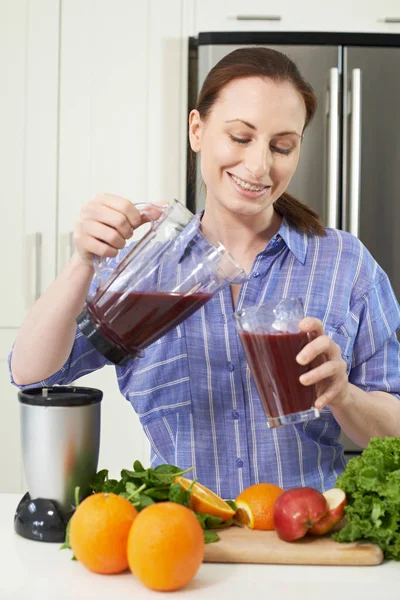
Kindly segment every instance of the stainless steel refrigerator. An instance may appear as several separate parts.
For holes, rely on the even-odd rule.
[[[296,197],[316,210],[326,225],[350,231],[362,241],[389,276],[396,294],[400,298],[400,35],[390,34],[279,32],[201,32],[197,39],[191,40],[189,70],[189,108],[194,107],[196,95],[210,69],[226,54],[239,47],[261,45],[279,50],[290,56],[313,87],[318,99],[318,110],[304,137],[299,165],[288,190]],[[193,211],[204,207],[204,198],[199,176],[195,187],[188,185],[188,205]],[[344,437],[345,447],[349,451],[357,447]]]

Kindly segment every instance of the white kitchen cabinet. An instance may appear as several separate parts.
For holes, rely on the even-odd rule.
[[[89,0],[83,3],[79,0],[67,0],[63,5],[61,28],[60,126],[59,141],[58,266],[62,267],[72,250],[70,236],[83,204],[87,202],[97,193],[101,192],[119,195],[137,201],[146,200],[148,61],[148,11],[147,2],[132,2],[128,0],[103,1]]]
[[[3,85],[0,97],[0,149],[1,179],[0,204],[2,232],[0,238],[0,251],[3,261],[2,284],[0,300],[0,377],[1,402],[0,449],[0,492],[24,492],[24,482],[21,456],[17,391],[9,382],[7,358],[19,327],[27,310],[32,306],[42,289],[50,284],[56,273],[56,257],[57,165],[58,61],[59,2],[52,0],[1,0],[0,5],[0,77]]]
[[[55,242],[56,236],[55,221],[57,206],[57,143],[59,2],[52,0],[15,0],[1,0],[0,5],[0,78],[2,85],[0,96],[0,114],[1,214],[2,234],[0,238],[0,253],[3,258],[3,283],[0,304],[0,327],[19,327],[24,315],[44,288],[53,280],[55,273]]]
[[[137,2],[128,0],[108,1],[89,0],[83,3],[78,0],[66,0],[63,4],[61,25],[59,143],[58,231],[58,270],[62,268],[73,250],[72,233],[82,205],[101,192],[116,194],[137,202],[164,202],[179,196],[182,151],[180,138],[183,83],[180,79],[182,66],[181,43],[181,0]],[[110,367],[79,379],[75,384],[96,386],[104,391],[102,410],[102,440],[99,467],[110,469],[116,476],[122,467],[129,467],[136,458],[147,464],[149,460],[149,447],[138,419],[129,403],[121,396],[117,384],[114,369]]]
[[[66,0],[63,4],[61,27],[61,67],[60,90],[58,226],[58,269],[63,266],[73,249],[72,233],[82,205],[87,202],[97,193],[110,193],[125,197],[134,202],[166,202],[175,197],[184,202],[180,186],[186,153],[186,147],[181,140],[182,113],[185,109],[185,83],[181,79],[182,61],[181,16],[182,0],[152,0],[137,2],[129,0],[87,0],[84,4],[79,0]]]
[[[344,31],[365,32],[400,33],[400,4],[398,0],[372,0],[367,3],[363,0],[355,0],[350,4],[345,0],[338,0],[334,2],[320,2],[320,0],[305,0],[298,2],[291,0],[282,0],[278,3],[266,0],[228,0],[194,0],[194,25],[195,33],[207,31]]]
[[[7,261],[3,276],[7,291],[0,299],[0,387],[3,399],[0,438],[2,477],[0,483],[0,492],[25,492],[20,450],[17,390],[9,382],[6,359],[26,311],[54,279],[73,251],[72,233],[82,205],[98,192],[118,194],[135,201],[164,202],[174,197],[185,202],[187,35],[181,21],[187,10],[184,0],[84,0],[0,0],[0,72],[8,94],[0,94],[0,157],[2,166],[1,212],[3,228],[0,250]],[[75,385],[89,385],[103,390],[101,443],[99,468],[108,468],[114,477],[136,459],[149,464],[149,445],[132,407],[120,394],[113,367],[108,367],[77,380]]]

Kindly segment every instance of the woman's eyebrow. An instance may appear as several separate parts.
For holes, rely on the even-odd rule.
[[[281,136],[291,135],[295,135],[301,138],[302,136],[302,135],[294,131],[284,131],[282,132],[276,133],[274,137]]]
[[[256,127],[250,123],[242,119],[236,118],[238,119],[233,119],[225,121],[227,123],[229,123],[237,121],[241,122],[250,128],[254,130],[256,130]]]
[[[244,120],[239,118],[235,118],[237,119],[226,120],[225,123],[238,122],[240,122],[244,124],[248,127],[254,130],[258,129],[252,124],[247,121]],[[290,135],[295,135],[299,137],[301,139],[302,135],[294,131],[284,131],[275,134],[274,137]]]

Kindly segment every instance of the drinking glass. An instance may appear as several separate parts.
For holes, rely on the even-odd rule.
[[[294,424],[319,417],[319,411],[314,405],[316,398],[316,385],[305,386],[299,382],[299,376],[311,369],[309,365],[303,366],[297,363],[296,356],[310,340],[309,335],[299,330],[298,323],[305,316],[301,298],[285,298],[283,299],[266,301],[262,305],[249,307],[234,313],[235,322],[258,393],[267,418],[267,423],[270,428],[275,428],[283,425]]]

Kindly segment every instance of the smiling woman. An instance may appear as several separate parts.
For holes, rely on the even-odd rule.
[[[340,439],[341,429],[357,444],[364,447],[371,437],[400,436],[400,396],[399,343],[395,335],[400,323],[400,309],[386,274],[359,240],[346,232],[324,227],[316,214],[305,204],[291,197],[286,190],[300,160],[302,138],[316,109],[315,94],[288,57],[269,48],[239,48],[221,60],[208,74],[188,123],[191,149],[200,156],[201,173],[206,187],[205,211],[200,215],[203,233],[221,242],[250,276],[242,286],[226,286],[179,326],[147,348],[144,356],[115,368],[121,392],[135,410],[151,445],[151,464],[171,463],[188,470],[206,487],[225,499],[236,498],[243,489],[264,481],[282,488],[311,487],[323,491],[332,487],[346,466]],[[75,319],[81,311],[93,277],[93,254],[113,258],[143,220],[133,204],[124,198],[101,194],[83,206],[75,232],[76,253],[60,276],[35,304],[18,335],[10,361],[12,376],[19,387],[69,384],[82,373],[94,371],[109,363],[76,328]],[[275,429],[268,428],[262,405],[235,327],[233,310],[287,297],[302,297],[306,318],[299,323],[300,330],[308,333],[310,340],[295,359],[309,371],[298,379],[303,386],[315,385],[320,418]],[[165,263],[162,273],[181,276]],[[154,219],[160,213],[151,208]]]
[[[192,149],[196,153],[201,151],[201,171],[205,187],[215,189],[217,175],[216,168],[223,169],[231,184],[241,197],[260,201],[250,210],[264,209],[267,205],[281,216],[286,217],[303,231],[325,235],[324,229],[317,214],[285,191],[297,167],[304,130],[312,119],[316,109],[316,97],[310,85],[305,82],[294,63],[285,54],[266,48],[244,48],[228,54],[210,71],[202,87],[196,107],[191,113],[189,119],[189,132]],[[224,174],[220,171],[220,185],[224,183]],[[212,202],[210,191],[207,195],[208,203]],[[222,197],[216,189],[217,198]]]

